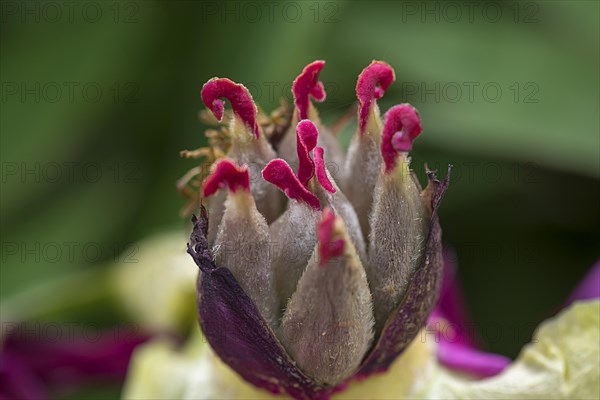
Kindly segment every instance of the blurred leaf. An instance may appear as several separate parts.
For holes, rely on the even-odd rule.
[[[384,109],[396,102],[408,100],[418,108],[423,118],[426,131],[423,141],[446,148],[483,155],[501,155],[598,177],[600,139],[598,113],[600,108],[599,87],[599,20],[590,16],[598,16],[599,3],[595,2],[543,2],[526,4],[537,5],[532,23],[514,22],[514,11],[509,4],[500,5],[503,17],[496,23],[486,22],[482,16],[483,3],[475,9],[474,23],[470,23],[466,13],[455,23],[449,22],[443,11],[437,12],[441,22],[435,22],[436,13],[421,15],[427,3],[412,3],[418,8],[417,15],[409,14],[403,2],[350,2],[345,15],[327,41],[330,51],[338,54],[339,59],[348,59],[358,66],[337,63],[333,68],[359,71],[360,65],[373,58],[386,60],[396,68],[398,80],[383,99]],[[368,26],[359,36],[355,34],[355,20]],[[473,102],[469,98],[469,85],[473,85]],[[361,17],[367,14],[374,23],[369,23]],[[439,3],[431,3],[429,8],[442,7]],[[502,94],[496,94],[496,88],[500,88]]]
[[[17,168],[16,174],[9,172],[3,177],[2,204],[2,215],[10,214],[21,205],[21,199],[52,190],[54,185],[45,176],[55,177],[55,166],[60,166],[63,182],[72,167],[78,175],[89,160],[82,157],[86,149],[93,144],[96,135],[111,138],[102,130],[116,108],[127,106],[139,95],[139,73],[144,67],[142,55],[151,45],[155,33],[152,29],[156,17],[152,5],[146,5],[140,9],[139,20],[134,24],[114,23],[108,15],[96,24],[83,21],[60,24],[47,22],[37,24],[30,20],[20,24],[18,18],[10,20],[15,23],[10,36],[3,38],[1,65],[3,85],[16,93],[5,93],[6,98],[3,102],[3,117],[1,121],[3,170],[9,164]],[[76,164],[69,168],[65,163]],[[113,143],[114,149],[119,143]],[[121,40],[126,35],[128,40]]]

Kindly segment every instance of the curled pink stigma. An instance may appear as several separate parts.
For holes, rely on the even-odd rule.
[[[421,120],[415,108],[408,104],[400,104],[389,109],[385,115],[382,139],[381,150],[385,165],[385,172],[389,174],[396,166],[396,157],[398,153],[412,151],[412,141],[422,132]]]
[[[207,108],[209,108],[219,122],[223,118],[224,103],[222,97],[230,101],[234,113],[251,131],[255,138],[259,138],[259,126],[257,122],[257,108],[248,89],[244,86],[234,82],[226,78],[212,78],[204,84],[201,93],[201,97]]]
[[[322,82],[318,80],[319,75],[325,64],[325,61],[317,60],[307,65],[294,81],[292,86],[292,90],[295,106],[298,111],[298,117],[300,120],[308,118],[308,112],[310,101],[309,95],[319,102],[323,102],[327,96]]]
[[[371,106],[374,104],[375,100],[380,99],[391,84],[395,79],[395,73],[391,66],[386,63],[379,61],[372,61],[360,74],[357,81],[356,92],[360,104],[359,109],[359,129],[361,134],[364,132],[367,122]]]
[[[319,247],[319,263],[322,267],[326,265],[331,258],[340,256],[344,253],[345,242],[341,239],[334,240],[334,232],[335,216],[330,208],[326,208],[323,212],[323,214],[319,223],[317,231]]]
[[[248,167],[245,165],[238,167],[231,159],[221,159],[216,165],[213,173],[207,177],[203,184],[202,190],[204,197],[212,196],[217,190],[227,188],[232,192],[236,192],[239,188],[248,192],[250,189]]]
[[[301,183],[306,187],[309,181],[314,175],[315,165],[309,153],[316,147],[318,136],[318,131],[315,125],[310,120],[306,119],[299,122],[296,129],[297,139],[297,151],[299,162],[299,164],[297,176]]]
[[[335,193],[336,190],[329,178],[327,174],[324,159],[324,149],[321,147],[316,147],[314,151],[314,157],[315,171],[317,180],[322,187],[326,190],[331,193]]]
[[[265,180],[271,183],[283,191],[288,198],[303,201],[316,210],[320,210],[320,203],[317,197],[312,193],[301,183],[285,160],[281,159],[274,159],[269,162],[262,171],[262,175]]]

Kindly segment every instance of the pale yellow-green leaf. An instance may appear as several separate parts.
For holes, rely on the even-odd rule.
[[[179,330],[194,321],[195,315],[195,286],[198,269],[191,258],[186,252],[186,238],[184,232],[174,231],[155,235],[135,244],[120,257],[120,262],[113,267],[113,283],[120,303],[133,320],[146,330],[152,331]]]
[[[469,381],[455,377],[440,367],[429,377],[430,384],[417,396],[426,399],[577,399],[598,399],[600,394],[600,300],[577,303],[553,318],[541,324],[531,344],[525,346],[517,360],[501,374],[495,377],[479,381]]]
[[[576,304],[541,325],[532,343],[526,346],[517,360],[503,373],[495,377],[477,381],[456,375],[437,364],[433,346],[419,335],[403,355],[394,363],[389,371],[362,381],[352,383],[345,391],[333,397],[341,399],[372,398],[381,399],[421,398],[426,399],[593,399],[598,398],[599,385],[600,301],[590,301]],[[171,344],[160,339],[145,345],[136,351],[122,397],[128,399],[166,398],[189,399],[261,399],[274,397],[268,393],[249,385],[217,358],[198,331],[182,351],[176,351]]]

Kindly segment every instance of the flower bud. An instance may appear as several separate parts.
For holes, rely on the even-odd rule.
[[[204,84],[201,94],[204,103],[220,122],[223,117],[224,103],[221,98],[229,99],[235,116],[231,119],[229,130],[231,138],[231,144],[227,156],[239,165],[247,165],[250,169],[250,181],[251,191],[259,211],[270,222],[277,218],[281,212],[282,200],[278,192],[260,178],[260,172],[270,159],[274,159],[276,155],[272,147],[262,134],[257,119],[257,108],[247,88],[226,78],[213,78]],[[222,216],[224,196],[213,197],[210,204],[211,230],[208,240],[212,243],[215,233],[214,228]]]
[[[373,320],[371,297],[365,273],[342,219],[335,216],[330,209],[325,209],[318,227],[319,240],[286,310],[282,323],[282,339],[284,345],[301,370],[321,384],[336,385],[356,372],[364,355],[368,349],[373,336],[372,328]]]
[[[210,80],[203,90],[203,100],[218,119],[223,116],[223,96],[231,101],[234,114],[231,124],[232,144],[225,159],[216,164],[213,174],[203,183],[204,196],[214,195],[208,217],[203,208],[200,218],[193,218],[194,227],[187,250],[201,270],[197,283],[199,320],[206,338],[219,357],[248,382],[275,393],[286,393],[298,399],[328,398],[354,378],[386,370],[425,325],[438,297],[442,271],[441,232],[436,211],[449,184],[449,174],[440,182],[432,171],[427,171],[429,183],[423,191],[410,169],[408,153],[422,125],[415,109],[405,103],[389,109],[382,129],[376,102],[394,80],[394,72],[387,64],[375,61],[360,74],[356,92],[359,100],[358,127],[342,176],[332,176],[324,159],[338,164],[345,159],[333,135],[322,124],[310,99],[325,101],[324,85],[317,80],[325,62],[317,61],[307,65],[292,86],[296,111],[275,155],[256,121],[256,109],[246,88],[224,79]],[[278,189],[287,196],[287,206],[281,214],[281,203],[269,194]],[[255,177],[251,165],[265,165]],[[274,132],[273,126],[264,126],[264,132]],[[369,231],[367,248],[364,233]]]
[[[379,108],[376,100],[382,97],[395,78],[394,70],[386,63],[379,61],[374,61],[365,68],[358,77],[356,92],[359,102],[357,131],[350,144],[344,166],[342,189],[354,207],[358,216],[364,237],[368,237],[370,229],[369,218],[373,201],[373,195],[378,176],[383,162],[380,149],[381,145],[381,133],[382,125]]]
[[[315,224],[320,216],[321,203],[329,206],[346,221],[351,238],[362,262],[367,260],[365,245],[356,214],[352,206],[341,192],[326,169],[323,156],[324,150],[320,147],[315,147],[318,141],[319,132],[314,124],[309,120],[302,120],[297,126],[297,150],[299,162],[297,177],[284,160],[272,160],[263,171],[263,177],[281,189],[290,199],[287,211],[271,225],[271,238],[281,238],[282,242],[273,252],[273,267],[280,307],[283,310],[293,292],[310,256],[311,251],[316,242],[315,232],[311,229],[305,229],[308,224]]]
[[[228,268],[243,289],[254,302],[265,320],[273,326],[276,322],[277,316],[273,285],[273,275],[271,269],[271,262],[269,229],[265,219],[257,210],[250,189],[248,169],[244,166],[238,168],[230,159],[223,159],[217,163],[214,173],[204,182],[203,190],[205,197],[213,194],[219,189],[227,188],[228,192],[225,207],[213,248],[213,254],[216,266]]]
[[[382,141],[382,154],[386,163],[385,168],[381,169],[374,192],[374,199],[370,219],[371,233],[369,239],[370,256],[367,271],[373,297],[377,332],[381,330],[392,310],[396,308],[404,294],[414,272],[421,265],[426,242],[430,217],[420,195],[421,191],[409,168],[409,161],[407,153],[390,149],[389,143],[393,136],[405,129],[412,129],[410,134],[416,136],[421,130],[419,117],[414,109],[406,104],[391,108],[386,115]],[[392,151],[391,155],[385,152]]]
[[[284,160],[278,159],[270,162],[263,171],[263,176],[265,180],[273,184],[283,191],[289,198],[288,207],[284,213],[270,225],[270,235],[273,241],[277,241],[273,247],[272,267],[274,276],[279,310],[283,311],[296,288],[297,283],[303,272],[312,250],[316,242],[316,235],[314,229],[306,229],[312,223],[314,227],[321,214],[319,201],[311,192],[302,185],[289,166]]]
[[[367,261],[367,256],[365,243],[358,217],[352,205],[337,185],[326,168],[324,160],[324,149],[321,147],[316,147],[314,151],[315,169],[316,182],[312,186],[314,191],[322,202],[330,207],[338,215],[345,221],[349,235],[355,247],[360,259],[363,263]]]
[[[310,100],[311,96],[316,102],[323,102],[326,98],[326,94],[324,86],[322,82],[318,80],[321,71],[325,65],[325,61],[317,60],[307,65],[294,81],[292,87],[295,108],[290,129],[286,133],[278,149],[279,155],[291,165],[295,166],[299,164],[297,149],[297,144],[295,128],[300,120],[309,119],[315,124],[319,131],[318,141],[318,145],[326,149],[331,161],[341,167],[344,160],[344,154],[339,144],[333,135],[321,122],[317,110]]]

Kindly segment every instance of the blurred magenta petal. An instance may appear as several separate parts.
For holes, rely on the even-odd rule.
[[[588,272],[569,297],[565,305],[568,305],[577,300],[587,300],[600,298],[600,259]]]
[[[446,248],[444,250],[444,266],[442,282],[442,287],[438,304],[432,314],[432,319],[437,319],[442,318],[460,327],[467,327],[471,320],[468,314],[462,294],[462,291],[456,275],[456,255],[453,250]],[[468,329],[461,329],[453,340],[454,343],[460,343],[466,345],[475,345],[479,340],[463,333]]]
[[[130,357],[135,347],[146,340],[146,336],[129,334],[126,338],[118,331],[109,330],[92,341],[81,338],[73,338],[57,341],[48,341],[41,337],[29,337],[25,335],[13,334],[7,337],[4,343],[0,357],[0,398],[5,397],[15,399],[43,399],[48,397],[47,393],[53,391],[71,391],[90,381],[122,381],[125,377]]]
[[[511,360],[507,357],[478,350],[475,345],[481,341],[473,336],[474,330],[469,328],[472,324],[467,312],[456,273],[455,255],[452,250],[444,248],[444,266],[442,286],[439,302],[429,318],[429,329],[436,330],[439,334],[436,339],[438,361],[443,365],[448,368],[480,378],[490,377],[499,374],[510,364]]]
[[[501,355],[480,351],[471,347],[443,340],[438,343],[437,356],[441,364],[451,369],[466,373],[481,378],[485,378],[494,376],[500,373],[510,364],[511,360],[507,357]]]
[[[48,395],[46,386],[39,376],[29,369],[25,362],[9,352],[3,351],[0,355],[0,400],[9,399],[34,400],[42,400],[48,398]]]
[[[429,319],[429,328],[438,332],[437,341],[437,356],[440,363],[448,368],[482,378],[489,377],[499,374],[510,364],[511,360],[504,356],[477,350],[474,344],[480,341],[468,334],[474,332],[469,328],[470,321],[456,276],[455,256],[451,250],[445,249],[444,254],[444,272],[441,293],[439,302]],[[564,305],[566,306],[577,300],[586,300],[600,298],[600,261],[598,261],[588,272]],[[449,336],[448,332],[453,332]]]

